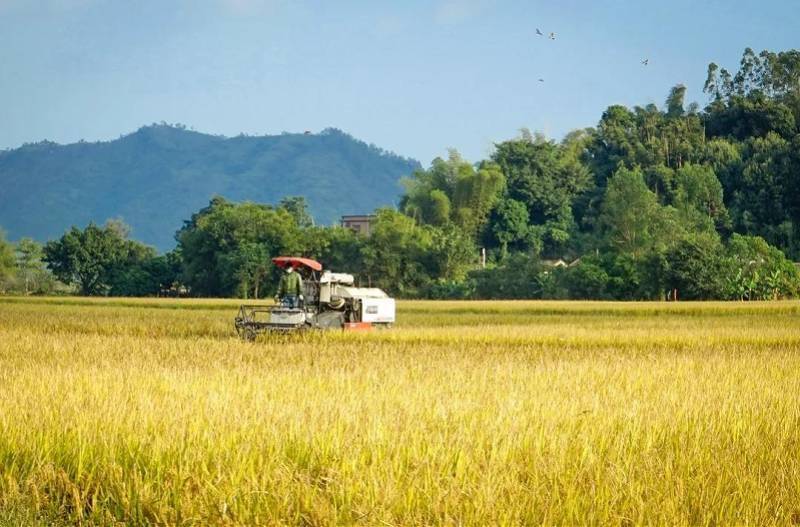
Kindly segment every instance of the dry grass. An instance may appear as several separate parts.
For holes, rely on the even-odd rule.
[[[330,334],[243,344],[231,332],[236,301],[78,300],[0,299],[0,524],[363,524],[367,525],[492,524],[712,524],[785,525],[800,522],[800,304],[668,304],[525,302],[403,302],[396,328],[366,335]]]

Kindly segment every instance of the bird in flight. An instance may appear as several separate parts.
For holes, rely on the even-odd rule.
[[[536,34],[540,36],[543,36],[543,34],[539,28],[536,28]]]
[[[538,81],[540,82],[544,82],[544,79],[543,78],[539,78]]]
[[[649,59],[645,58],[647,59],[642,60],[641,63],[642,64],[645,66],[647,66],[649,63]]]
[[[555,41],[556,37],[554,32],[550,32],[548,38]]]

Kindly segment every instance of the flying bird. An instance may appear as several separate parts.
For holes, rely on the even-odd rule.
[[[556,37],[554,32],[550,32],[548,38],[555,41]]]
[[[641,61],[641,65],[642,63],[645,67],[646,66],[649,64],[649,59],[645,59]]]
[[[543,36],[543,34],[539,28],[536,28],[536,34],[540,36]]]
[[[543,78],[539,78],[538,81],[540,82],[544,82],[544,79]]]

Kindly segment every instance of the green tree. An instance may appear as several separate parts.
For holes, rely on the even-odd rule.
[[[277,284],[278,272],[269,262],[269,258],[283,254],[293,254],[303,247],[302,235],[293,215],[285,209],[250,202],[238,203],[230,202],[221,197],[215,197],[208,206],[196,213],[177,234],[178,248],[182,256],[184,270],[183,279],[194,295],[209,296],[245,296],[262,295],[265,291],[264,285],[274,288]]]
[[[14,246],[6,240],[5,233],[4,231],[0,229],[0,293],[5,293],[8,287],[8,283],[14,275],[15,267]]]
[[[746,300],[768,300],[796,296],[800,290],[800,274],[794,264],[786,258],[780,250],[768,244],[763,238],[733,234],[726,247],[726,296],[733,299]]]
[[[452,201],[454,209],[454,221],[470,238],[474,238],[486,223],[492,209],[499,200],[505,187],[505,178],[498,164],[483,161],[476,170],[469,171],[463,170],[456,179]]]
[[[597,262],[608,275],[608,282],[606,288],[606,298],[611,298],[619,300],[631,300],[645,298],[645,293],[643,285],[643,268],[646,257],[656,249],[652,248],[644,255],[635,255],[630,253],[609,251],[596,258],[590,257],[589,261]],[[581,260],[579,267],[585,262]]]
[[[135,295],[142,289],[138,287],[134,288],[131,283],[142,281],[146,279],[138,269],[139,265],[155,256],[155,249],[126,238],[128,230],[120,221],[108,222],[103,228],[91,223],[83,230],[73,227],[58,240],[49,241],[44,247],[44,261],[56,277],[65,283],[77,285],[81,294],[88,295],[128,294],[128,289],[133,289]]]
[[[499,244],[501,257],[503,259],[508,252],[509,245],[520,249],[532,244],[537,255],[541,249],[541,243],[538,237],[532,240],[531,231],[528,224],[529,214],[525,204],[511,198],[502,200],[492,214],[490,235]]]
[[[44,248],[45,260],[49,268],[62,282],[78,285],[80,294],[87,295],[97,295],[106,293],[110,287],[108,281],[110,269],[121,260],[121,248],[113,233],[91,223],[83,230],[73,227],[58,240],[48,242]]]
[[[423,224],[436,225],[442,225],[449,220],[452,210],[450,201],[455,192],[456,184],[460,177],[467,176],[474,172],[472,165],[462,159],[456,150],[450,150],[448,160],[437,158],[433,160],[429,169],[415,171],[410,178],[404,178],[402,182],[406,190],[400,204],[400,209],[406,214]]]
[[[562,250],[574,227],[572,205],[578,195],[589,188],[591,180],[589,173],[585,166],[576,160],[574,155],[565,155],[565,149],[539,135],[531,141],[525,138],[509,141],[498,144],[492,158],[500,167],[506,179],[507,197],[525,204],[529,215],[528,224],[539,227],[535,232],[541,233],[541,240],[544,252],[555,254]]]
[[[363,273],[363,266],[361,250],[366,239],[347,227],[335,226],[331,227],[314,227],[303,231],[302,254],[315,259],[321,263],[325,269],[350,273],[354,275],[359,275]]]
[[[42,260],[44,256],[43,248],[41,244],[29,238],[23,238],[16,244],[16,261],[17,273],[23,287],[23,291],[25,295],[37,292],[43,292],[52,289],[52,277],[45,268]]]
[[[641,255],[654,244],[660,229],[661,212],[656,195],[647,188],[642,172],[638,169],[632,170],[621,168],[609,180],[602,207],[601,224],[605,229],[610,245],[619,250],[637,256]]]
[[[451,150],[447,160],[435,159],[428,170],[419,170],[403,181],[406,188],[406,193],[401,202],[401,210],[422,224],[442,227],[451,222],[456,224],[469,236],[474,238],[487,220],[490,211],[497,201],[504,187],[504,177],[498,166],[490,162],[482,162],[477,169],[463,159],[455,150]]]
[[[240,297],[247,298],[251,297],[258,299],[262,290],[262,284],[267,281],[271,271],[271,259],[268,253],[266,244],[250,241],[242,241],[229,251],[219,255],[219,267],[226,275],[228,281],[233,281],[236,285],[235,295]]]
[[[563,286],[567,289],[569,297],[573,299],[603,299],[607,298],[607,289],[610,277],[603,267],[589,258],[585,258],[580,264],[564,270],[559,279]]]
[[[429,282],[431,278],[429,271],[433,266],[431,260],[430,253],[432,238],[430,231],[416,224],[412,218],[391,209],[379,209],[376,213],[376,218],[372,226],[370,237],[365,241],[362,252],[366,277],[368,282],[390,292],[405,296],[413,296],[419,293]]]
[[[730,226],[730,219],[723,200],[723,189],[711,166],[686,164],[675,173],[673,197],[672,203],[678,210],[683,211],[689,222],[693,224],[695,228],[716,228],[720,230],[727,230]]]
[[[474,294],[477,298],[490,299],[509,299],[542,298],[543,292],[552,281],[552,275],[550,270],[544,270],[536,259],[521,253],[511,253],[508,258],[498,265],[474,270],[468,274],[474,285]]]
[[[444,225],[450,220],[451,204],[450,199],[444,191],[439,189],[432,189],[427,197],[425,212],[424,217],[427,224],[439,226]]]
[[[662,164],[658,164],[644,168],[643,173],[647,186],[656,196],[661,204],[668,204],[673,202],[675,198],[675,170]]]
[[[713,100],[706,109],[707,128],[710,135],[733,137],[739,140],[745,140],[752,137],[764,137],[771,131],[789,140],[797,131],[797,123],[800,116],[800,51],[796,50],[775,53],[765,50],[757,55],[751,48],[746,48],[735,76],[711,62],[704,90]]]
[[[798,234],[792,220],[792,200],[797,199],[788,192],[800,168],[800,162],[795,161],[796,154],[792,150],[792,144],[775,133],[768,133],[765,138],[749,138],[742,146],[742,161],[739,169],[730,175],[727,181],[728,198],[734,230],[744,234],[762,236],[770,243],[790,249],[798,247]]]
[[[723,298],[725,294],[724,249],[716,233],[700,233],[685,236],[666,254],[667,262],[666,282],[669,290],[674,289],[678,291],[678,298],[686,300],[703,300]]]
[[[153,278],[148,270],[150,262],[157,257],[155,249],[134,240],[126,239],[130,230],[123,222],[110,222],[106,224],[106,229],[115,234],[118,240],[122,240],[120,250],[120,260],[108,270],[109,296],[150,296],[157,295],[159,291],[158,284]]]
[[[278,206],[288,212],[294,219],[299,228],[306,228],[314,226],[314,221],[309,211],[308,204],[305,197],[301,196],[291,196],[281,199]]]
[[[149,278],[148,285],[150,289],[147,295],[178,294],[177,289],[181,287],[182,261],[179,251],[174,250],[164,254],[153,257],[143,263],[143,267]]]
[[[667,117],[671,117],[671,118],[683,116],[685,112],[684,107],[684,102],[686,90],[686,86],[680,84],[673,87],[670,91],[666,101],[667,111]]]
[[[742,154],[742,145],[737,142],[721,138],[715,138],[710,140],[704,145],[701,160],[702,163],[710,166],[718,177],[723,189],[723,193],[726,197],[730,196],[734,186],[737,173],[741,170]]]
[[[608,178],[621,166],[631,168],[635,165],[649,166],[656,161],[651,157],[645,157],[647,150],[642,141],[641,133],[645,131],[645,141],[660,142],[658,135],[659,123],[663,118],[662,114],[654,106],[647,111],[640,111],[641,117],[635,114],[626,107],[619,105],[614,105],[607,108],[601,118],[594,135],[594,140],[590,146],[592,170],[597,188],[602,190],[607,184]]]
[[[650,168],[661,165],[671,169],[679,169],[685,163],[697,163],[702,156],[706,137],[703,116],[697,113],[694,105],[690,105],[690,112],[684,109],[685,86],[679,85],[672,88],[666,100],[666,111],[662,112],[654,105],[635,107],[633,111],[618,105],[609,107],[603,115],[594,134],[594,140],[590,143],[588,164],[592,167],[597,187],[604,187],[608,178],[622,165],[630,170],[639,165],[647,173]],[[654,191],[660,194],[658,187],[652,187]]]
[[[440,228],[429,228],[431,242],[430,255],[432,266],[429,270],[431,276],[448,281],[460,281],[464,279],[468,271],[475,266],[478,256],[478,251],[472,239],[460,228],[451,225]]]

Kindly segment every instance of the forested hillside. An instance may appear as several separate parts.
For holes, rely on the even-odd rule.
[[[17,247],[17,276],[24,277],[25,292],[45,261],[56,277],[87,294],[159,294],[184,287],[197,296],[261,296],[273,292],[277,273],[268,258],[280,254],[301,254],[319,259],[326,267],[351,272],[361,280],[401,296],[443,298],[772,299],[800,296],[800,273],[791,260],[800,260],[800,53],[796,51],[755,53],[747,48],[735,74],[710,63],[705,88],[708,99],[704,108],[685,102],[686,87],[679,85],[669,89],[663,106],[608,106],[595,127],[571,132],[560,143],[523,129],[521,136],[498,143],[489,159],[468,162],[455,151],[403,179],[404,193],[396,208],[378,209],[369,238],[338,227],[312,226],[301,198],[269,203],[237,202],[250,195],[223,185],[224,179],[196,182],[210,193],[223,193],[237,201],[220,198],[194,205],[193,214],[176,213],[164,199],[157,204],[183,222],[176,251],[162,256],[126,237],[125,227],[118,223],[76,229],[38,250],[29,241]],[[115,192],[143,201],[160,199],[154,194],[137,195],[137,183],[104,176],[103,168],[94,168],[92,183],[112,192],[108,179],[118,182]],[[0,275],[13,275],[14,256],[0,239]],[[193,186],[192,170],[173,172],[186,175],[174,192]],[[324,187],[334,201],[354,193]],[[165,141],[175,129],[146,130]],[[126,215],[126,210],[104,209],[102,216]],[[337,133],[315,139],[353,141]],[[410,166],[407,161],[383,155],[397,167]],[[38,198],[17,193],[20,203],[35,203]],[[300,194],[299,189],[281,187],[282,194]],[[42,190],[52,200],[71,198]],[[48,145],[27,147],[47,151]],[[294,166],[287,155],[282,162]]]
[[[338,130],[328,129],[319,134],[287,134],[276,136],[242,136],[228,138],[189,131],[180,126],[152,125],[114,141],[65,145],[43,142],[0,153],[0,223],[12,239],[27,236],[43,241],[60,235],[72,225],[84,226],[91,221],[101,223],[110,218],[120,218],[130,225],[135,238],[164,250],[175,247],[174,234],[191,214],[218,194],[234,199],[273,203],[288,195],[305,195],[315,221],[325,224],[336,222],[341,214],[368,212],[379,206],[393,204],[402,192],[397,180],[420,166],[417,162],[391,154],[357,140]]]

